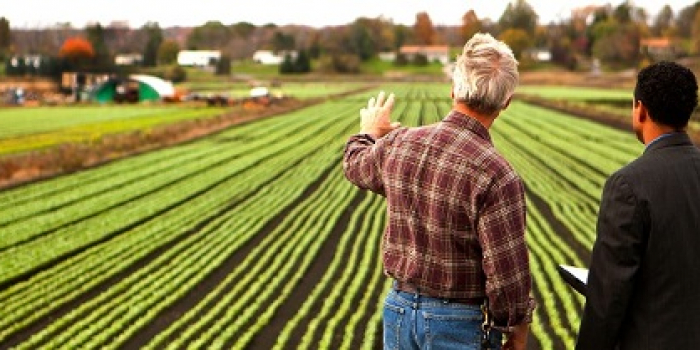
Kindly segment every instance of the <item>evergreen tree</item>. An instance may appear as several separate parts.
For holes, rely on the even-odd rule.
[[[308,50],[300,50],[297,56],[295,63],[295,72],[300,73],[307,73],[311,71],[311,61],[310,56],[307,51]]]
[[[215,74],[218,75],[230,75],[231,71],[231,61],[230,57],[227,56],[223,56],[217,61],[216,66]]]
[[[280,74],[287,74],[294,73],[295,71],[295,64],[291,55],[291,54],[288,53],[284,55],[284,57],[283,61],[281,64],[279,70]]]
[[[109,70],[112,66],[112,58],[105,41],[105,29],[98,23],[87,27],[85,29],[87,40],[91,45],[94,51],[93,64],[92,63],[93,69],[100,70]]]
[[[7,55],[10,48],[12,36],[11,38],[11,31],[9,21],[4,17],[0,17],[0,59]]]
[[[147,22],[141,29],[145,34],[146,38],[146,44],[144,49],[143,58],[143,65],[147,67],[155,67],[157,64],[158,54],[158,50],[160,46],[163,41],[163,34],[162,30],[157,23],[151,22]]]

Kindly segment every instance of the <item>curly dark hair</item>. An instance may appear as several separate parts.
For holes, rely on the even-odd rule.
[[[666,61],[663,61],[647,66],[638,73],[634,95],[635,101],[641,101],[646,107],[652,120],[658,123],[680,129],[686,127],[690,118],[698,103],[698,85],[694,73],[689,69],[677,63]]]

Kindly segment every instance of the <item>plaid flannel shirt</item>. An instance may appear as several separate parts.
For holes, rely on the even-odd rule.
[[[359,187],[386,196],[389,221],[383,236],[383,260],[385,273],[396,280],[412,284],[427,295],[444,298],[472,298],[487,297],[496,328],[509,332],[513,325],[531,321],[535,301],[530,297],[531,281],[525,235],[525,217],[526,205],[522,180],[504,158],[494,148],[487,129],[476,120],[453,110],[440,123],[414,128],[400,128],[377,140],[368,135],[360,134],[351,136],[345,147],[343,166],[347,179]]]

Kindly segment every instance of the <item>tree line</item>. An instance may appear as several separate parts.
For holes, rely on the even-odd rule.
[[[677,56],[700,54],[700,0],[675,12],[667,4],[656,14],[648,13],[628,0],[616,6],[586,6],[573,10],[570,17],[544,24],[540,23],[536,10],[525,0],[516,0],[508,3],[499,19],[480,18],[474,10],[468,10],[461,16],[461,25],[449,26],[433,24],[428,12],[417,13],[414,25],[397,24],[383,17],[375,18],[360,17],[349,24],[319,28],[300,25],[279,26],[272,24],[257,26],[248,22],[240,22],[228,25],[218,21],[210,21],[192,28],[175,27],[161,28],[157,22],[150,22],[135,30],[124,25],[103,26],[98,23],[78,29],[65,22],[48,28],[28,29],[11,29],[9,19],[0,16],[0,58],[8,62],[12,57],[32,55],[56,57],[64,69],[79,67],[90,71],[115,70],[114,55],[126,53],[138,53],[142,55],[141,67],[171,66],[176,63],[177,53],[182,49],[220,50],[224,56],[217,70],[224,74],[230,71],[230,62],[250,58],[256,50],[265,49],[277,52],[298,51],[306,61],[299,64],[288,62],[282,65],[289,72],[307,72],[308,62],[313,61],[319,71],[356,72],[361,63],[376,58],[382,52],[398,52],[403,45],[445,45],[458,48],[476,32],[488,32],[509,44],[521,62],[530,60],[531,49],[549,52],[553,63],[572,69],[580,69],[585,62],[595,58],[606,64],[618,66],[636,66],[653,58],[640,47],[641,39],[656,37],[666,38],[677,44]],[[76,37],[91,45],[92,51],[80,59],[67,55],[65,45]]]

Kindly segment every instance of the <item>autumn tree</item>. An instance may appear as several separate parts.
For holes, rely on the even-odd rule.
[[[521,59],[524,51],[533,46],[533,42],[532,38],[525,30],[517,28],[512,29],[508,29],[501,33],[498,38],[500,40],[507,44],[511,49],[516,58]]]
[[[239,22],[230,26],[230,31],[232,35],[242,38],[247,38],[255,31],[257,27],[253,24],[248,22]]]
[[[482,27],[481,21],[478,18],[474,10],[470,10],[462,16],[462,24],[460,28],[460,33],[465,43],[476,33],[481,31]]]
[[[59,53],[59,57],[66,59],[75,63],[80,62],[84,62],[94,57],[95,53],[91,43],[87,40],[83,38],[79,37],[73,37],[66,40],[60,49]]]
[[[419,44],[424,45],[430,45],[434,44],[435,36],[435,29],[431,20],[427,12],[421,12],[416,15],[416,21],[414,26],[414,30],[415,36]]]
[[[530,4],[529,4],[524,0],[516,0],[514,3],[510,2],[506,7],[498,22],[501,30],[504,31],[510,29],[521,29],[530,36],[534,35],[538,20],[538,16]]]
[[[577,61],[576,56],[574,52],[573,46],[570,38],[566,36],[561,35],[552,37],[550,45],[551,60],[555,63],[564,67],[570,70],[575,70],[577,65]]]
[[[232,30],[228,27],[224,25],[219,21],[207,21],[204,25],[193,28],[192,32],[189,35],[186,40],[186,44],[187,48],[192,50],[207,49],[222,48],[226,46],[232,38]]]
[[[656,36],[667,36],[671,34],[672,30],[674,15],[673,11],[670,5],[666,4],[660,11],[655,18],[653,25],[651,29],[653,34]]]
[[[172,64],[176,62],[178,54],[180,50],[180,46],[176,41],[172,40],[164,40],[161,44],[158,50],[157,58],[158,64]]]
[[[632,21],[632,6],[629,2],[629,0],[626,0],[620,4],[614,9],[613,14],[613,18],[619,23],[623,24],[628,23]]]
[[[693,48],[695,53],[700,53],[700,11],[696,11],[695,17],[693,22],[692,31],[692,36]]]
[[[277,29],[274,33],[270,43],[274,52],[281,52],[294,50],[296,47],[296,42],[294,36],[285,34],[285,33]]]
[[[635,22],[623,22],[621,23],[617,20],[621,17],[612,17],[607,20],[596,24],[593,28],[593,38],[592,55],[607,63],[627,65],[636,64],[640,56],[639,44],[641,39],[641,33],[640,28]]]
[[[63,62],[62,67],[63,65],[64,70],[83,72],[89,69],[92,60],[95,56],[94,49],[89,41],[80,37],[74,37],[66,40],[59,51],[59,58],[61,58]],[[77,76],[76,102],[80,100],[80,96],[79,91],[81,91],[85,83],[83,73],[79,73]]]
[[[394,28],[394,38],[393,49],[397,51],[408,42],[412,41],[412,33],[411,28],[405,25],[396,25]]]
[[[676,25],[679,36],[685,38],[690,38],[692,34],[693,24],[697,13],[700,9],[700,0],[694,4],[683,8],[680,10],[676,19]]]
[[[372,18],[360,17],[353,22],[349,27],[348,32],[348,45],[351,53],[355,54],[363,61],[376,57],[379,52],[394,50],[394,37],[393,24],[382,18]]]
[[[319,59],[318,70],[322,72],[355,73],[360,72],[360,66],[361,62],[357,54],[353,53],[350,47],[346,44],[349,40],[349,31],[347,26],[326,28],[320,38],[320,45],[323,49],[324,54]]]
[[[9,21],[4,17],[0,17],[0,59],[9,51],[11,43],[11,31]]]
[[[348,29],[344,26],[326,28],[319,38],[319,46],[323,49],[324,54],[328,55],[351,54],[350,49],[346,44],[349,39]]]
[[[320,34],[316,31],[312,36],[310,43],[308,47],[308,51],[310,58],[317,59],[320,57],[323,51],[323,47],[322,49]]]

